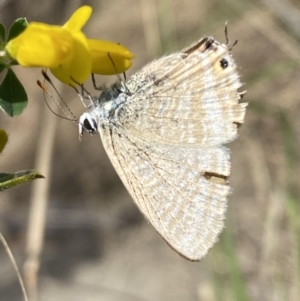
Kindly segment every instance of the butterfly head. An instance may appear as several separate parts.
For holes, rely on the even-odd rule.
[[[96,134],[98,132],[97,128],[97,124],[96,120],[90,113],[86,112],[87,113],[84,113],[80,116],[78,124],[79,129],[79,133],[80,139],[82,136],[84,131],[85,132],[92,134]]]

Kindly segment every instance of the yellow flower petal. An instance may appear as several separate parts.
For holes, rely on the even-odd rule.
[[[72,14],[72,15],[69,20],[65,23],[63,27],[68,29],[72,31],[80,31],[82,28],[86,23],[90,17],[92,13],[92,8],[89,6],[83,6],[79,8]]]
[[[23,33],[22,33],[17,37],[9,42],[6,47],[7,50],[12,57],[17,60],[20,65],[26,67],[37,67],[54,68],[58,66],[62,60],[65,60],[68,56],[72,56],[73,42],[72,36],[69,31],[59,26],[53,26],[42,23],[36,23],[32,22],[28,26]]]
[[[128,49],[121,45],[109,41],[105,41],[89,39],[87,41],[91,52],[92,60],[92,73],[106,75],[111,75],[121,73],[125,71],[130,68],[132,64],[131,60],[135,57]]]
[[[58,78],[62,82],[69,85],[74,86],[84,83],[90,75],[91,73],[92,62],[90,52],[85,35],[80,31],[75,34],[73,32],[73,56],[68,58],[67,60],[61,61],[59,66],[56,68],[50,69],[54,76]]]

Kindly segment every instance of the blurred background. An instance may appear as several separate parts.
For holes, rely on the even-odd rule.
[[[0,21],[8,27],[17,17],[27,17],[28,21],[37,21],[62,25],[76,8],[84,4],[92,5],[94,12],[84,29],[88,37],[118,42],[129,48],[136,55],[133,66],[127,73],[128,77],[146,63],[166,53],[178,51],[205,35],[210,35],[225,43],[224,25],[227,20],[231,42],[237,39],[238,43],[233,52],[242,79],[248,92],[245,99],[250,103],[239,139],[230,144],[232,155],[232,172],[230,182],[234,192],[230,196],[225,229],[216,245],[200,263],[191,263],[182,258],[169,248],[140,214],[108,160],[98,136],[85,135],[79,142],[77,126],[54,116],[45,106],[43,93],[36,83],[36,79],[42,79],[39,70],[15,68],[26,89],[29,99],[28,107],[22,115],[13,119],[0,112],[0,126],[9,133],[9,141],[0,159],[2,173],[34,168],[38,170],[47,178],[0,193],[0,231],[6,239],[29,288],[38,285],[36,300],[45,301],[56,300],[155,301],[203,300],[207,301],[236,300],[295,301],[300,299],[300,221],[299,194],[300,104],[300,0],[209,0],[128,0],[118,1],[0,0]],[[1,243],[0,248],[0,301],[24,300],[16,274],[5,250]],[[84,111],[74,90],[57,84],[58,89],[77,116]],[[97,77],[97,83],[108,85],[116,81],[116,77]],[[40,249],[41,254],[32,261],[28,256],[28,251],[39,254]],[[40,267],[37,280],[33,271]],[[92,91],[92,85],[88,83],[87,88]]]

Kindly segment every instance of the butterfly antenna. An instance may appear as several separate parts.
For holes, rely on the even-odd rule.
[[[50,106],[46,98],[44,97],[45,102],[47,106],[52,113],[58,117],[66,120],[71,121],[77,125],[78,123],[78,122],[74,114],[71,111],[72,116],[76,119],[72,119],[67,113],[61,106],[58,102],[49,91],[46,86],[42,83],[40,82],[42,81],[37,80],[37,83],[40,88],[44,91],[44,93],[48,94],[48,95],[55,103],[59,108],[67,117],[63,116],[60,115],[55,112]]]
[[[228,25],[227,27],[228,21],[226,21],[225,24],[225,30],[224,30],[226,42],[226,46],[228,46],[230,42],[229,40],[228,29]],[[238,41],[239,40],[235,40],[235,41],[231,47],[229,48],[229,52],[230,51],[237,45]]]
[[[227,23],[228,25],[228,21],[225,22],[225,27],[224,31],[226,42],[226,46],[230,45],[229,44],[229,40],[228,29]]]
[[[239,40],[235,40],[235,41],[231,47],[229,48],[229,52],[230,51],[237,45],[238,41]]]
[[[38,84],[42,89],[43,91],[47,93],[50,97],[60,109],[60,110],[68,117],[66,118],[73,121],[73,117],[76,121],[77,120],[76,116],[73,113],[67,104],[62,97],[57,89],[53,83],[51,79],[47,74],[45,70],[42,70],[41,72],[44,78],[51,86],[59,97],[60,101],[63,103],[67,110],[67,113],[63,108],[57,100],[53,96],[46,87],[47,86],[42,85],[42,87],[39,83],[41,83],[42,82],[38,81]],[[72,117],[72,118],[70,118],[70,114]],[[48,103],[48,107],[50,107],[49,105]],[[52,110],[51,110],[52,112],[54,111]]]

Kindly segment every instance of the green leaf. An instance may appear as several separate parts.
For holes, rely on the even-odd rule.
[[[22,171],[14,173],[0,173],[0,191],[1,191],[20,185],[39,178],[44,178],[44,176],[38,172],[34,170],[24,170],[26,171]]]
[[[0,73],[5,69],[8,67],[4,64],[0,62]]]
[[[8,69],[5,77],[0,87],[0,108],[6,113],[10,116],[13,117],[21,114],[24,109],[26,108],[28,101],[27,95],[25,90],[21,83],[11,69]]]
[[[6,28],[1,22],[0,25],[0,42],[1,44],[5,44],[6,38]]]
[[[0,153],[2,152],[8,140],[8,136],[6,132],[2,129],[0,127]]]
[[[7,42],[16,37],[23,32],[28,25],[26,18],[19,18],[18,20],[17,18],[11,26],[9,30],[9,32]]]

